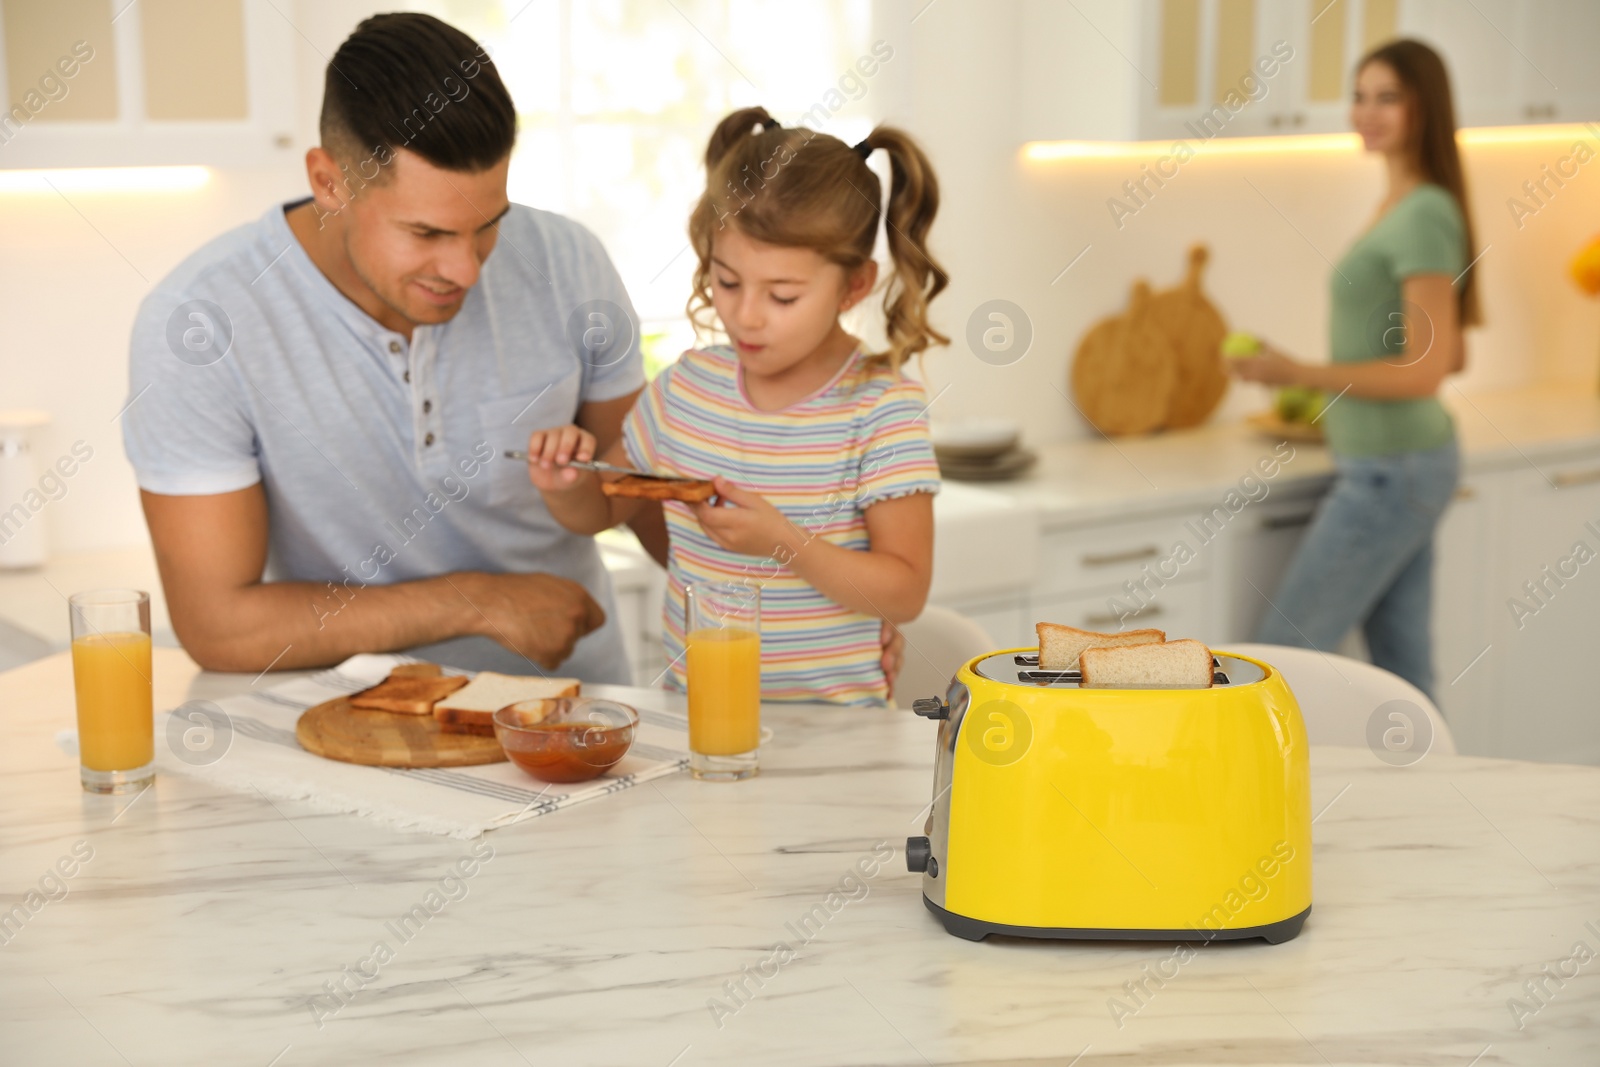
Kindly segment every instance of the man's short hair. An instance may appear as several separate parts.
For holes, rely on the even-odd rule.
[[[369,181],[403,148],[436,166],[455,171],[480,171],[496,165],[509,154],[515,142],[516,122],[514,104],[487,52],[467,34],[432,16],[420,13],[379,14],[363,21],[332,57],[326,72],[320,131],[323,147],[340,160],[358,167]]]

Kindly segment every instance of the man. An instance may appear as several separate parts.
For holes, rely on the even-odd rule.
[[[596,237],[575,221],[508,202],[506,178],[516,130],[513,104],[490,58],[470,37],[430,16],[408,12],[367,18],[333,56],[326,73],[319,146],[306,154],[312,198],[280,206],[199,250],[162,281],[141,306],[132,337],[130,394],[124,429],[176,635],[206,669],[253,672],[333,664],[355,653],[401,650],[462,667],[524,674],[550,668],[593,682],[632,683],[605,569],[592,539],[565,532],[548,514],[523,465],[503,453],[524,448],[531,430],[576,422],[608,448],[644,382],[635,317],[622,282]],[[657,505],[630,524],[651,555],[665,563],[666,527]],[[885,624],[885,670],[897,674],[905,641]]]
[[[404,650],[459,666],[525,673],[556,668],[587,681],[632,682],[607,577],[593,539],[568,534],[549,517],[522,464],[502,455],[525,446],[530,430],[575,421],[609,445],[644,381],[631,303],[596,236],[565,217],[509,204],[505,181],[516,129],[513,104],[493,64],[472,38],[428,15],[392,14],[366,19],[338,50],[327,68],[319,146],[306,153],[311,199],[271,208],[260,220],[216,239],[181,264],[144,300],[132,335],[130,400],[124,427],[176,635],[203,668],[246,672],[330,664],[357,652]],[[659,508],[634,527],[654,554],[665,553]]]

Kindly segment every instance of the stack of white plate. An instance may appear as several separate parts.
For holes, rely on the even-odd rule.
[[[1020,476],[1033,466],[1037,458],[1035,453],[1020,446],[1021,429],[1013,420],[998,418],[971,418],[958,421],[936,423],[930,428],[934,449],[942,474],[948,478],[965,481],[1003,481]]]

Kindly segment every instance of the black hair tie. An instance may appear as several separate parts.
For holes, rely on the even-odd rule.
[[[860,157],[863,161],[867,160],[874,148],[868,143],[868,139],[864,139],[854,145],[853,149]]]

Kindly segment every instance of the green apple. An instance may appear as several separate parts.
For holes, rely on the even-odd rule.
[[[1224,357],[1231,359],[1248,358],[1258,354],[1261,348],[1261,341],[1252,334],[1245,332],[1232,332],[1225,337],[1221,344],[1221,352]]]
[[[1320,415],[1326,404],[1326,396],[1320,390],[1305,386],[1286,386],[1277,392],[1275,402],[1275,409],[1280,418],[1286,422],[1297,423],[1309,423]]]

